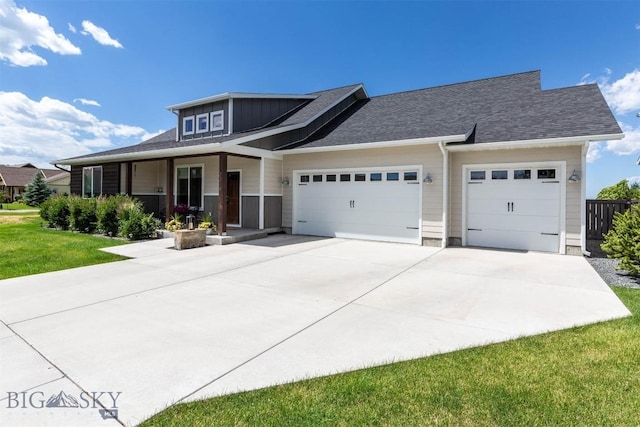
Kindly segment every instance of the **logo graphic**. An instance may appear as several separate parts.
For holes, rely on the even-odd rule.
[[[46,402],[46,407],[51,408],[75,408],[79,407],[78,401],[71,395],[67,395],[64,391],[60,391],[60,393],[56,395],[52,395]]]

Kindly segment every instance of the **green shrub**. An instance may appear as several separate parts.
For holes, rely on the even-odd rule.
[[[77,231],[84,233],[91,233],[95,231],[97,222],[96,211],[96,198],[84,198],[76,196],[68,198],[70,217],[69,224],[71,229]]]
[[[96,215],[97,217],[97,227],[99,231],[109,236],[116,236],[119,231],[119,220],[118,213],[124,206],[139,205],[134,198],[124,195],[113,195],[115,196],[100,197],[97,201]]]
[[[623,214],[616,213],[613,222],[613,227],[604,237],[604,242],[601,246],[602,250],[611,258],[619,260],[619,269],[628,271],[629,274],[636,276],[640,275],[640,206],[634,205]]]
[[[152,214],[145,214],[141,206],[140,202],[131,200],[133,202],[123,204],[118,214],[119,220],[119,235],[131,240],[138,240],[148,238],[155,234],[156,230],[160,227],[160,221],[154,218]]]
[[[63,230],[67,230],[69,227],[70,215],[68,203],[68,198],[63,196],[57,195],[46,200],[40,207],[40,216],[46,221],[49,227],[56,228]]]

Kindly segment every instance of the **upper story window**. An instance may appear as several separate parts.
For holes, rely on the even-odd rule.
[[[224,112],[223,110],[219,110],[211,113],[211,131],[219,131],[224,130]]]
[[[183,117],[183,129],[182,131],[183,135],[193,135],[195,130],[195,120],[194,116]]]
[[[83,167],[82,183],[83,193],[83,197],[87,198],[99,196],[102,194],[102,166],[93,166],[91,167]]]
[[[209,131],[209,114],[205,113],[206,114],[200,114],[196,116],[196,133],[204,133]]]

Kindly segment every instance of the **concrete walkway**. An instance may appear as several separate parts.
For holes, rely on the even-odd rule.
[[[630,315],[622,304],[582,257],[458,248],[441,249],[397,244],[278,235],[257,241],[181,251],[170,250],[171,239],[116,247],[109,250],[137,258],[119,262],[0,281],[0,419],[3,425],[112,426],[136,424],[173,403],[207,397],[466,348]],[[78,408],[39,408],[47,402],[73,404],[75,398]],[[118,419],[110,419],[106,409],[118,409]]]

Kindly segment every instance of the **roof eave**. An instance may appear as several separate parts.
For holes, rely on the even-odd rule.
[[[589,135],[566,137],[537,139],[509,141],[489,142],[447,146],[447,150],[453,152],[491,150],[517,148],[542,148],[558,146],[582,145],[586,142],[592,142],[622,139],[625,133],[618,133],[616,134]]]

